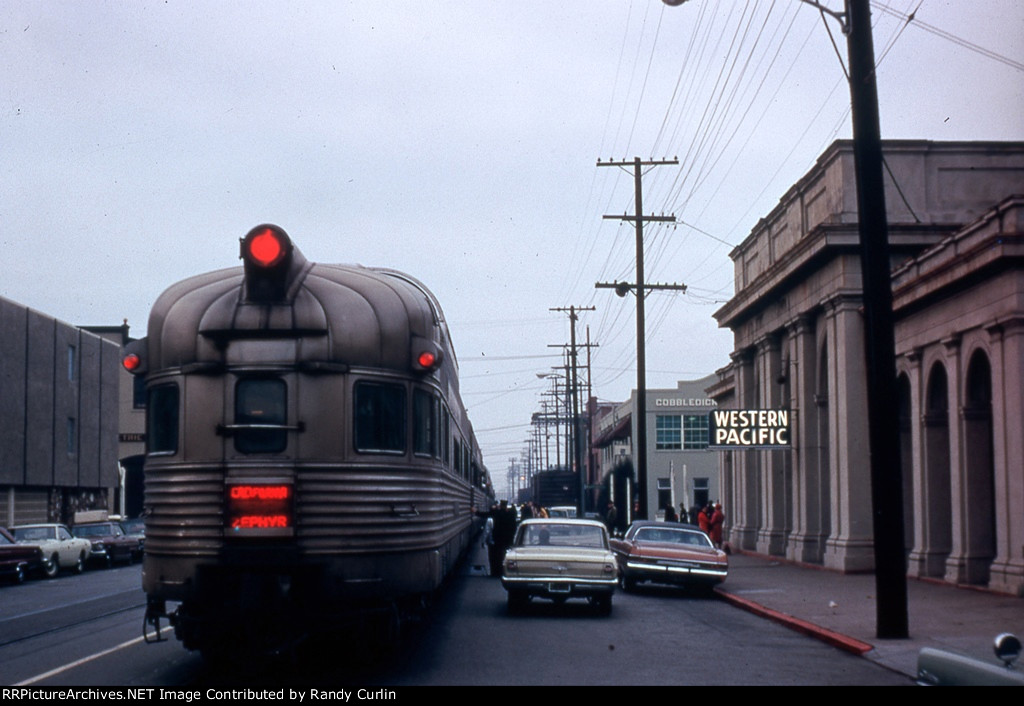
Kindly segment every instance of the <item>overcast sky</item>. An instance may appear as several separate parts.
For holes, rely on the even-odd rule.
[[[635,300],[594,288],[595,281],[634,280],[633,229],[601,215],[633,212],[633,176],[617,168],[596,168],[596,160],[679,157],[681,165],[653,167],[644,178],[645,211],[675,214],[679,226],[647,226],[647,280],[688,284],[687,294],[655,292],[648,297],[648,387],[675,387],[676,381],[704,376],[727,364],[732,334],[718,330],[711,314],[733,294],[730,252],[835,138],[850,138],[849,95],[829,28],[845,61],[845,42],[836,22],[793,0],[696,0],[671,9],[658,0],[259,2],[70,2],[6,0],[0,4],[0,295],[78,325],[130,323],[133,336],[144,336],[149,309],[163,288],[194,273],[237,265],[238,239],[259,222],[282,225],[309,260],[393,267],[411,273],[432,288],[445,309],[460,361],[464,395],[493,476],[502,485],[509,457],[518,457],[549,382],[537,377],[562,363],[555,345],[569,341],[568,317],[550,307],[596,306],[580,317],[579,336],[593,340],[593,392],[602,399],[625,400],[635,385]],[[943,140],[1024,140],[1024,4],[1017,0],[890,0],[872,5],[883,137]]]

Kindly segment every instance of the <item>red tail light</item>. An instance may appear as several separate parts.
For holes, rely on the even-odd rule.
[[[245,280],[245,296],[248,301],[263,303],[274,303],[282,301],[286,295],[294,250],[291,240],[284,230],[277,226],[269,224],[264,224],[253,228],[240,242],[240,257],[244,260]]]
[[[272,267],[279,263],[286,256],[286,247],[278,234],[271,227],[266,227],[249,238],[247,244],[248,255],[250,260],[263,267]]]
[[[432,369],[437,362],[437,356],[431,351],[423,351],[418,355],[417,362],[425,369]]]

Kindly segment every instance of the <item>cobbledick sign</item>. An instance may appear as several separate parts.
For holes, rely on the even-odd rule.
[[[790,444],[790,410],[717,410],[709,413],[709,447],[716,448],[788,448]]]

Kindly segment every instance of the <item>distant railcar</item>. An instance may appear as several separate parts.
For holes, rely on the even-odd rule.
[[[240,241],[243,267],[211,272],[174,284],[159,297],[150,315],[147,337],[125,347],[124,366],[144,378],[147,391],[144,589],[147,595],[146,633],[168,616],[184,646],[214,653],[237,649],[276,651],[314,632],[363,621],[385,631],[394,630],[402,615],[438,589],[472,539],[474,506],[487,506],[493,494],[459,391],[456,359],[441,308],[433,295],[414,278],[392,270],[308,263],[281,228],[261,224]]]

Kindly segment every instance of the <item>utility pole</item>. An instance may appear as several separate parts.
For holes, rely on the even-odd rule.
[[[907,638],[909,634],[905,558],[902,474],[910,471],[900,467],[897,403],[895,391],[896,375],[892,286],[875,63],[871,23],[870,0],[844,0],[844,12],[833,11],[816,0],[798,0],[838,20],[847,36],[854,158],[857,189],[858,221],[863,288],[867,400],[876,592],[876,633],[879,638]],[[679,5],[687,0],[662,0],[669,5]]]
[[[549,311],[568,312],[571,325],[570,354],[571,362],[571,418],[573,463],[575,464],[575,471],[579,477],[579,516],[582,517],[585,507],[586,470],[582,458],[582,449],[583,435],[580,427],[578,362],[576,336],[576,323],[578,319],[577,311],[594,311],[596,307],[581,307],[571,306],[550,308]],[[589,355],[590,342],[587,346]]]
[[[908,638],[907,592],[904,547],[903,491],[899,449],[893,303],[878,102],[869,0],[846,0],[854,149],[863,286],[869,438],[870,451],[876,590],[876,630],[878,638]]]
[[[635,190],[635,215],[624,214],[620,216],[604,215],[603,219],[615,219],[635,222],[636,239],[636,281],[634,285],[637,302],[636,324],[637,336],[637,410],[635,408],[637,437],[634,441],[633,455],[636,462],[636,466],[639,500],[639,510],[634,519],[648,519],[647,497],[646,398],[645,341],[645,313],[644,302],[647,290],[655,288],[645,284],[644,271],[643,223],[648,221],[655,222],[675,222],[675,216],[643,216],[642,191],[642,166],[678,165],[678,159],[642,161],[638,156],[632,162],[597,161],[597,167],[612,166],[620,167],[633,166]],[[613,287],[622,297],[631,286],[623,282],[606,285],[598,283],[596,287]],[[684,285],[677,285],[685,290]]]

